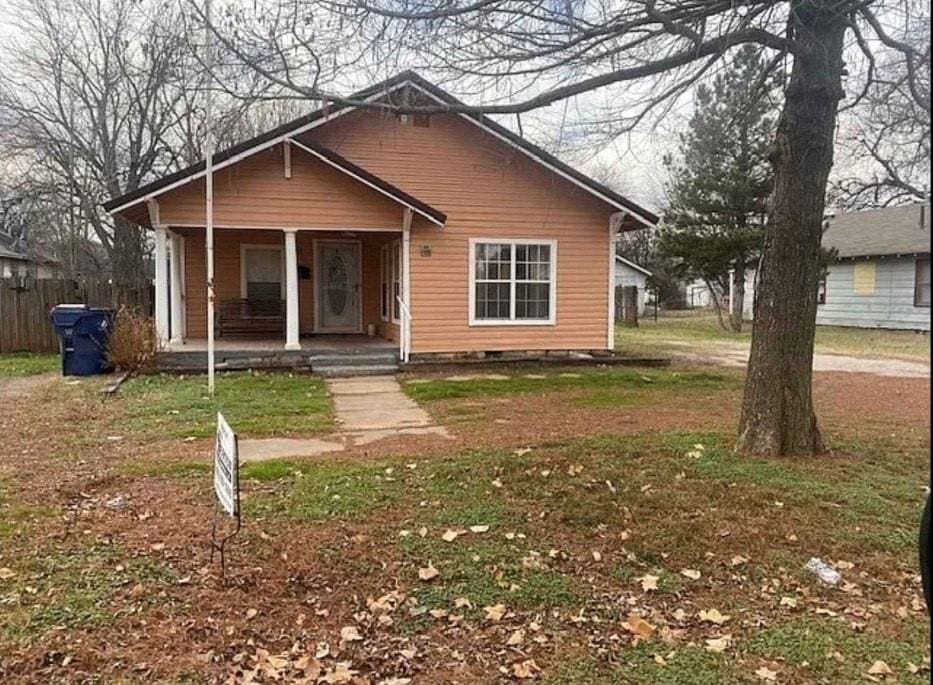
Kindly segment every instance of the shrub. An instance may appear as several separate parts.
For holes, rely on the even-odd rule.
[[[138,315],[125,308],[121,308],[116,315],[112,332],[110,337],[108,355],[110,362],[119,370],[136,373],[150,366],[153,362],[158,349],[158,342],[154,320],[150,317]]]

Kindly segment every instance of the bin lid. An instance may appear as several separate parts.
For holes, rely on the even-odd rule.
[[[56,306],[51,309],[54,311],[60,309],[79,309],[84,310],[88,309],[88,304],[78,303],[72,304],[64,303]]]

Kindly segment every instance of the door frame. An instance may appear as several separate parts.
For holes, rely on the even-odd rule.
[[[314,238],[313,243],[313,312],[314,318],[312,332],[318,334],[359,334],[363,332],[363,278],[362,243],[361,239],[341,238]],[[322,330],[321,325],[321,248],[327,244],[350,245],[355,246],[359,282],[357,291],[358,309],[357,324],[355,328],[348,328],[336,330]]]

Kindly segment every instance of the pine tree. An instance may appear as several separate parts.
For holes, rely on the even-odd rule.
[[[730,325],[734,331],[741,331],[746,266],[760,254],[767,204],[773,185],[773,171],[769,158],[770,146],[774,138],[776,105],[762,95],[762,88],[769,94],[775,91],[762,59],[755,49],[748,47],[739,51],[729,69],[716,76],[710,85],[700,84],[695,91],[695,111],[686,130],[680,137],[680,155],[677,161],[667,160],[671,176],[668,192],[669,205],[664,214],[664,226],[660,232],[659,251],[679,263],[683,276],[704,279],[715,299],[716,308],[720,311],[718,295],[729,291],[729,269],[734,270],[734,296],[730,304]]]

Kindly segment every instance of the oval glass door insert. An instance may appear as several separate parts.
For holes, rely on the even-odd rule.
[[[343,256],[338,251],[332,251],[329,256],[326,266],[327,281],[327,301],[331,312],[336,315],[341,315],[346,307],[348,298],[348,270]]]

